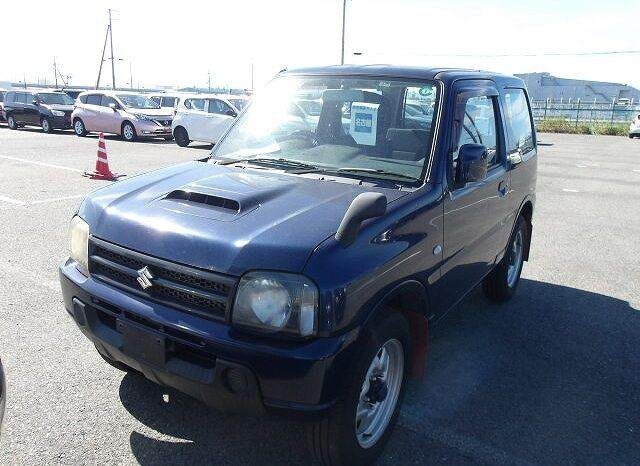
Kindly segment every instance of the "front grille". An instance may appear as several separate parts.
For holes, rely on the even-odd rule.
[[[155,122],[162,126],[171,126],[172,122],[172,120],[170,119],[159,119],[155,120]]]
[[[92,236],[89,246],[89,269],[92,276],[111,285],[132,293],[190,313],[217,320],[224,320],[230,307],[232,294],[237,280],[228,276],[177,264],[133,251],[99,239]],[[146,268],[151,275],[151,286],[144,289],[137,280],[140,276],[139,270]]]

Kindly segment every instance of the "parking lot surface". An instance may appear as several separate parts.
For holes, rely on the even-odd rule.
[[[476,291],[432,331],[426,375],[422,382],[411,381],[397,428],[378,464],[640,464],[640,202],[640,141],[620,137],[540,134],[538,192],[531,257],[515,297],[505,305],[491,305]],[[308,464],[301,426],[276,420],[225,415],[209,410],[192,398],[107,366],[64,311],[57,278],[57,265],[67,256],[67,225],[83,195],[107,183],[80,176],[95,163],[97,137],[78,138],[70,132],[47,135],[35,130],[11,131],[0,125],[0,353],[8,378],[7,411],[0,441],[0,464]],[[170,141],[127,143],[111,136],[106,143],[112,171],[132,176],[152,169],[207,156],[207,146],[180,148]]]

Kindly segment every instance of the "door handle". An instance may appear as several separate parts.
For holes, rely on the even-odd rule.
[[[507,195],[509,186],[506,180],[502,180],[499,184],[498,188],[498,192],[500,197],[503,197]]]

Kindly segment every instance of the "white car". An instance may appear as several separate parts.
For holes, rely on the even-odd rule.
[[[175,110],[184,94],[176,94],[174,93],[170,94],[164,93],[159,94],[152,94],[148,97],[157,104],[164,110],[169,110],[173,111]]]
[[[638,114],[632,121],[629,128],[629,138],[633,138],[636,137],[640,138],[640,114]]]
[[[176,110],[176,114],[172,123],[172,130],[176,143],[182,147],[186,147],[190,142],[195,141],[215,144],[229,128],[238,114],[240,110],[227,99],[217,95],[199,94],[182,98]]]

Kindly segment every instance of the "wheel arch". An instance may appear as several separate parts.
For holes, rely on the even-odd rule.
[[[427,289],[419,280],[410,279],[402,282],[393,287],[379,300],[370,313],[365,325],[375,324],[391,314],[397,313],[402,315],[407,321],[410,331],[411,342],[410,373],[412,377],[423,378],[428,350],[429,324],[427,313],[429,306],[429,301]]]
[[[516,217],[512,231],[515,226],[519,217],[522,216],[525,220],[527,227],[527,236],[524,253],[524,260],[529,260],[529,255],[532,235],[532,231],[533,225],[532,226],[533,207],[534,209],[533,201],[530,197],[526,197],[523,201],[519,209],[518,215]]]

